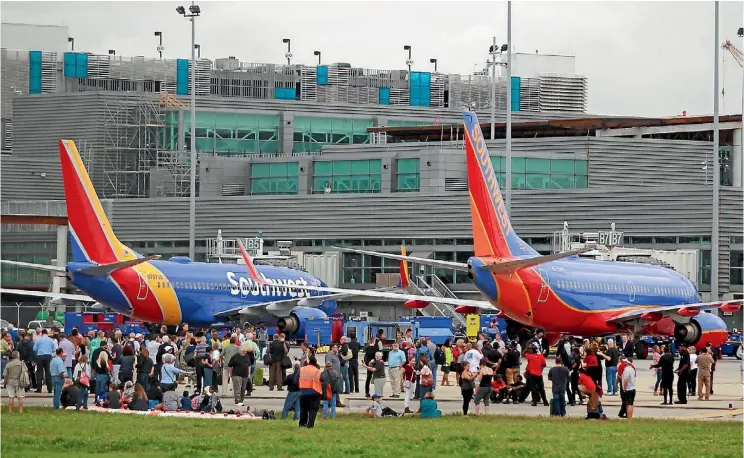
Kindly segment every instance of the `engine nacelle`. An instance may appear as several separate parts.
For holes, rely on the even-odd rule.
[[[412,299],[403,303],[403,306],[407,308],[414,309],[421,309],[425,308],[430,305],[431,301],[416,300]]]
[[[674,331],[674,336],[678,343],[682,343],[699,347],[704,347],[709,341],[713,347],[720,347],[724,345],[728,338],[728,332],[727,327],[723,320],[718,316],[710,313],[700,313],[688,322],[676,324]]]
[[[306,324],[308,320],[320,320],[328,318],[327,314],[320,309],[307,307],[295,307],[287,317],[282,317],[277,320],[277,327],[279,331],[285,333],[288,338],[294,337],[298,338],[305,339],[306,329]]]

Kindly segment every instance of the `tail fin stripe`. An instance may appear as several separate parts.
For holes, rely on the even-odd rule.
[[[489,256],[510,257],[520,255],[531,255],[536,253],[522,242],[512,228],[507,210],[497,180],[481,128],[475,113],[466,112],[463,116],[465,126],[466,148],[466,158],[469,188],[471,195],[471,213],[474,235],[479,232],[478,220],[484,229],[477,241],[474,236],[475,256]]]
[[[108,263],[137,258],[135,254],[120,243],[114,234],[112,230],[74,143],[69,140],[59,140],[60,158],[63,174],[70,227],[74,230],[80,246],[89,260],[98,263]]]

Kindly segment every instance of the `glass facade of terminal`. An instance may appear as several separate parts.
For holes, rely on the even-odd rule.
[[[512,188],[517,189],[571,189],[588,187],[588,161],[584,160],[512,157]],[[506,157],[492,156],[491,159],[499,181],[502,186],[506,179]]]
[[[294,154],[311,153],[319,153],[323,145],[346,144],[366,144],[370,142],[370,135],[367,131],[368,128],[373,127],[374,123],[372,119],[351,119],[308,117],[296,116],[294,120],[294,139],[293,150]]]
[[[277,153],[279,149],[279,137],[280,115],[270,114],[207,112],[196,113],[196,128],[195,137],[197,152],[214,153],[223,156],[240,156],[254,154],[264,154]],[[167,114],[164,130],[163,147],[170,150],[178,150],[178,113],[172,112]],[[191,136],[190,127],[185,130],[185,149],[190,149]],[[183,115],[183,122],[185,126],[190,126],[191,120],[190,113],[186,111]]]
[[[251,166],[251,195],[287,195],[298,194],[298,184],[299,166],[298,162],[273,162],[271,163],[253,163]]]
[[[382,173],[382,165],[380,159],[371,159],[369,160],[348,160],[326,161],[314,161],[313,189],[313,193],[331,192],[336,193],[381,193]]]

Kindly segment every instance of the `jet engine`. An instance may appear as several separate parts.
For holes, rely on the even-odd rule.
[[[679,344],[694,345],[699,348],[704,347],[709,341],[713,347],[720,347],[724,345],[728,338],[728,332],[727,327],[723,320],[718,316],[710,313],[701,313],[684,323],[677,323],[674,329],[674,337]]]
[[[295,307],[289,314],[289,316],[279,318],[277,321],[277,327],[279,331],[285,333],[288,338],[294,336],[299,339],[305,339],[306,331],[306,323],[310,320],[323,320],[328,318],[327,314],[318,308],[304,307]]]

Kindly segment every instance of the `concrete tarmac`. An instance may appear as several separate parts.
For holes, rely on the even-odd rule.
[[[682,405],[662,406],[663,397],[653,395],[655,376],[653,369],[649,369],[650,360],[636,362],[637,372],[637,393],[635,403],[635,416],[642,418],[664,418],[698,420],[744,420],[744,386],[742,382],[742,362],[732,358],[725,358],[717,363],[717,369],[714,376],[714,394],[709,401],[699,401],[696,396],[688,396],[688,404]],[[271,391],[265,386],[256,386],[251,397],[246,397],[245,404],[256,410],[268,409],[274,410],[279,418],[287,391]],[[527,402],[517,405],[507,404],[490,405],[488,414],[542,416],[549,416],[549,408],[540,404],[536,407],[531,407],[529,397]],[[437,386],[435,396],[443,413],[451,413],[462,412],[462,399],[459,386]],[[337,413],[362,413],[370,402],[364,395],[364,382],[367,374],[361,374],[360,394],[340,395],[345,408],[337,408]],[[28,392],[24,402],[28,406],[52,406],[51,394]],[[621,404],[619,396],[609,396],[605,395],[602,401],[605,412],[610,419],[616,419]],[[392,388],[388,382],[384,389],[382,404],[400,413],[404,410],[402,398],[391,398]],[[582,405],[567,406],[567,415],[571,417],[585,417],[586,407]],[[221,399],[225,410],[238,409],[244,410],[246,407],[235,407],[231,394]],[[550,383],[545,375],[546,392],[550,399]],[[178,389],[179,393],[184,390],[193,391],[193,387],[182,385]],[[418,401],[410,401],[411,409],[415,411],[418,407]],[[6,391],[2,390],[3,405],[8,404]],[[474,414],[474,406],[471,401],[470,414]],[[441,383],[441,371],[438,375],[437,385]],[[454,385],[454,374],[450,374],[450,380]],[[294,348],[291,355],[300,354]],[[552,367],[552,357],[547,367]],[[324,355],[318,355],[321,363]],[[676,399],[676,378],[675,380],[675,401]]]

